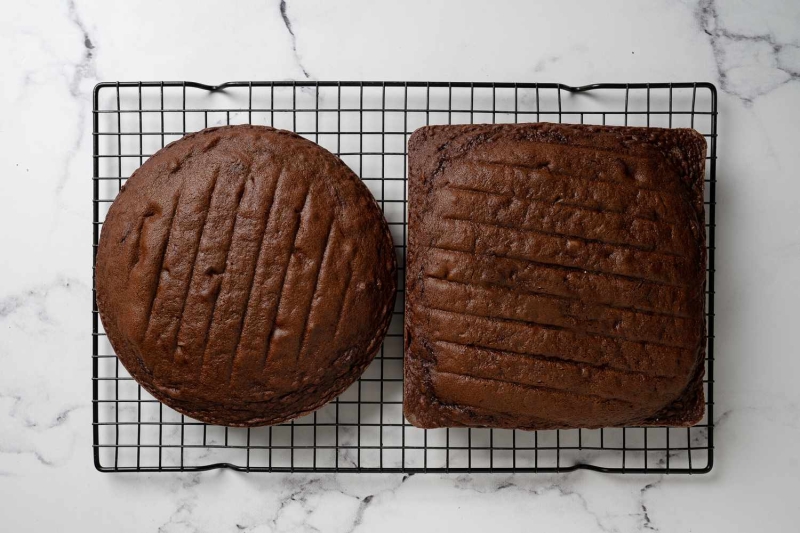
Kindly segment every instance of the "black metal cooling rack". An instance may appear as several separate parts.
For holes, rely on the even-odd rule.
[[[389,222],[397,248],[402,295],[406,244],[406,139],[416,128],[428,124],[515,122],[537,121],[696,128],[709,142],[705,195],[708,253],[707,298],[706,417],[693,428],[629,428],[532,432],[482,429],[422,430],[409,425],[402,415],[402,297],[382,350],[360,380],[333,402],[310,415],[280,426],[240,429],[205,425],[172,411],[144,392],[120,365],[102,329],[95,301],[92,316],[93,352],[93,450],[96,469],[116,472],[193,471],[223,468],[245,471],[387,472],[564,472],[581,469],[620,473],[706,473],[713,465],[713,388],[715,201],[717,130],[716,88],[708,83],[600,84],[576,87],[560,84],[381,82],[236,82],[213,86],[190,82],[122,82],[98,84],[94,91],[93,138],[93,241],[95,253],[105,213],[126,179],[150,154],[186,133],[219,124],[253,123],[292,130],[339,155],[367,184],[380,203]]]

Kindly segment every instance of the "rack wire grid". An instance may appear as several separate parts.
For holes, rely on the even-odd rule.
[[[361,378],[337,399],[310,415],[277,426],[246,429],[207,425],[178,414],[143,391],[120,364],[103,331],[95,300],[92,315],[93,355],[93,450],[96,469],[116,472],[193,471],[223,468],[245,471],[388,472],[565,472],[580,469],[619,473],[706,473],[713,465],[713,390],[715,187],[717,100],[715,87],[708,83],[599,84],[579,87],[550,83],[331,82],[235,82],[214,86],[190,82],[101,83],[95,88],[93,122],[93,233],[94,257],[105,213],[127,177],[155,151],[186,134],[213,125],[251,123],[292,130],[337,154],[360,176],[378,200],[391,227],[398,256],[399,294],[403,296],[407,229],[406,145],[409,135],[420,126],[434,124],[525,122],[539,121],[657,127],[693,127],[709,141],[705,193],[708,254],[707,277],[707,343],[704,385],[707,409],[703,422],[691,428],[635,427],[591,430],[519,431],[492,429],[419,429],[410,425],[402,415],[403,345],[403,297],[399,298],[383,348]]]

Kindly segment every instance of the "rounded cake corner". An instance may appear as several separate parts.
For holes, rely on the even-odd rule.
[[[708,148],[708,143],[705,137],[702,133],[697,130],[693,128],[684,128],[682,130],[685,142],[694,143],[700,150],[704,152]]]
[[[409,137],[408,142],[409,152],[413,149],[415,149],[429,140],[435,133],[438,128],[437,126],[428,125],[417,128]]]

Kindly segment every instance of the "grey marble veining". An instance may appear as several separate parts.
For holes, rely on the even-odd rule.
[[[294,58],[304,78],[311,79],[311,77],[301,61],[297,51],[297,38],[292,28],[291,22],[287,14],[287,9],[286,0],[281,0],[279,6],[281,17],[291,38],[291,46]]]
[[[784,84],[794,81],[800,80],[800,41],[795,34],[790,40],[758,29],[746,32],[730,29],[718,11],[716,0],[701,0],[696,11],[697,23],[709,39],[714,56],[720,87],[723,91],[739,98],[746,104],[751,104],[756,97],[769,93]]]

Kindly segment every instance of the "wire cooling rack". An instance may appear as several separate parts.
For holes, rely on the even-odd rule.
[[[713,465],[714,224],[717,108],[716,88],[708,83],[604,84],[576,87],[559,84],[381,82],[237,82],[214,86],[190,82],[101,83],[95,88],[93,123],[93,243],[95,252],[106,211],[129,175],[158,149],[188,133],[208,126],[245,123],[269,125],[297,132],[340,156],[362,178],[378,200],[391,227],[398,255],[400,295],[404,293],[406,238],[406,141],[415,128],[429,124],[525,122],[539,121],[660,127],[693,127],[703,134],[709,142],[705,194],[708,253],[707,288],[706,417],[694,428],[636,427],[592,430],[522,431],[479,429],[417,429],[402,416],[403,298],[399,298],[387,337],[377,357],[358,382],[331,403],[312,414],[279,426],[243,429],[207,425],[178,414],[143,391],[120,364],[106,338],[94,303],[92,315],[93,347],[93,447],[95,467],[102,471],[191,471],[224,468],[246,471],[467,472],[563,472],[581,469],[620,473],[706,473]]]

